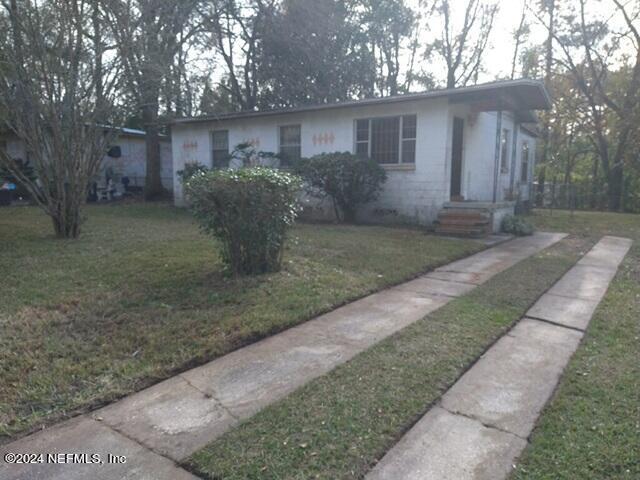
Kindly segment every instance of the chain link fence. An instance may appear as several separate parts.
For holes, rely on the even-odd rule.
[[[544,188],[540,189],[539,183],[535,182],[533,187],[534,191],[535,205],[539,208],[571,210],[598,210],[607,211],[613,202],[608,192],[601,185],[585,184],[571,184],[545,183]],[[619,212],[640,213],[640,192],[625,189],[619,197],[620,205]]]

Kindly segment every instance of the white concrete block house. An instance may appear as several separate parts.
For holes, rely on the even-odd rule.
[[[140,188],[144,187],[146,175],[146,153],[145,132],[137,129],[122,128],[118,136],[114,141],[109,151],[103,159],[100,172],[95,180],[99,185],[105,184],[107,173],[119,191],[123,190],[121,183],[123,177],[129,178],[131,188]],[[172,151],[169,137],[162,135],[160,139],[161,176],[163,186],[169,191],[173,191],[173,180]],[[16,159],[29,160],[29,154],[23,141],[15,136],[6,133],[0,136],[0,148],[4,149],[9,155]]]
[[[285,158],[309,157],[324,152],[346,151],[366,155],[380,163],[387,170],[388,179],[378,201],[362,208],[361,217],[367,221],[432,224],[443,210],[462,212],[472,210],[489,212],[495,231],[502,215],[513,210],[517,199],[525,204],[530,199],[536,144],[534,110],[550,108],[550,99],[543,85],[536,81],[523,79],[396,96],[278,110],[241,112],[176,120],[172,126],[174,192],[176,205],[184,205],[182,186],[175,176],[187,163],[196,162],[211,167],[228,166],[228,154],[238,143],[249,142],[258,150],[282,153]],[[317,210],[324,207],[308,205],[308,209]]]
[[[123,177],[128,177],[130,182],[129,186],[143,188],[146,180],[146,133],[142,130],[123,128],[102,163],[100,176],[103,180],[108,172],[118,185]],[[160,174],[163,187],[170,192],[173,190],[173,177],[172,152],[170,138],[164,135],[160,135],[160,153],[161,169]]]

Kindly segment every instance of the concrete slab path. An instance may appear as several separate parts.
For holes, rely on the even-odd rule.
[[[533,305],[522,320],[483,355],[480,360],[447,391],[438,405],[430,410],[382,459],[366,478],[370,480],[497,480],[506,478],[523,449],[539,415],[556,388],[563,370],[579,344],[592,315],[631,245],[631,240],[614,237],[605,237]]]
[[[188,473],[178,469],[172,461],[181,461],[245,419],[306,383],[324,374],[397,331],[420,319],[500,272],[561,240],[565,234],[538,233],[531,237],[517,239],[496,246],[403,284],[366,297],[293,328],[241,349],[146,389],[100,410],[30,436],[0,448],[0,453],[48,452],[54,450],[80,452],[107,452],[117,455],[131,455],[130,470],[120,465],[102,465],[93,478],[109,479],[192,478]],[[88,477],[87,471],[95,466],[62,465],[51,470],[52,474],[44,476],[47,465],[16,467],[0,462],[0,480],[49,478],[74,480]]]

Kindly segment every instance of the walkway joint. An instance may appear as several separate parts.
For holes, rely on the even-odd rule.
[[[524,318],[550,324],[550,325],[575,331],[584,334],[586,330],[580,329],[580,328],[562,324],[554,321],[534,316],[528,315],[524,315],[526,316],[522,318]]]

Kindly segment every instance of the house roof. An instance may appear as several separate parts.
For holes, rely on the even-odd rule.
[[[120,136],[139,137],[144,137],[146,136],[146,132],[142,130],[123,127],[119,129],[120,131]],[[160,134],[158,135],[161,140],[169,140],[168,136],[164,134]]]
[[[538,130],[538,126],[536,124],[532,123],[528,122],[530,123],[525,123],[521,124],[521,128],[529,135],[535,138],[541,137],[540,136],[540,134]]]
[[[465,87],[446,89],[439,89],[418,93],[411,93],[400,95],[297,107],[265,110],[260,111],[256,110],[186,118],[174,119],[171,124],[184,124],[248,118],[272,116],[362,106],[391,104],[408,102],[427,99],[448,98],[450,103],[469,103],[479,111],[511,110],[519,113],[524,121],[537,121],[533,110],[545,110],[551,108],[551,99],[543,83],[538,81],[526,79],[499,81]]]
[[[122,127],[120,130],[121,131],[121,135],[136,136],[145,136],[146,132],[142,130]]]

